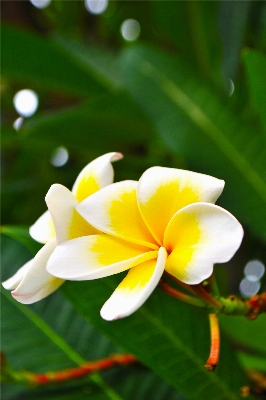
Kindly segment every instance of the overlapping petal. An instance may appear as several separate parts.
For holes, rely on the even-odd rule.
[[[101,231],[125,240],[155,249],[160,248],[147,228],[140,214],[137,202],[136,194],[137,182],[135,181],[123,181],[108,186],[102,189],[85,200],[76,207],[77,211],[91,224]]]
[[[45,244],[46,243],[51,240],[55,238],[56,235],[54,225],[49,211],[46,211],[45,213],[41,215],[33,225],[29,228],[29,232],[32,238],[38,242]]]
[[[30,304],[40,300],[56,290],[64,281],[49,274],[46,270],[46,264],[56,245],[55,240],[52,240],[43,246],[41,250],[37,253],[35,257],[26,264],[11,278],[3,284],[5,288],[15,288],[12,293],[12,296],[21,303],[26,304]]]
[[[86,221],[82,217],[76,210],[75,207],[79,204],[72,192],[62,185],[58,184],[53,184],[50,188],[45,198],[48,208],[53,220],[55,228],[56,233],[56,237],[57,243],[59,243],[75,238],[82,236],[85,236],[97,233],[99,232],[94,228]]]
[[[12,290],[16,288],[22,280],[26,273],[30,268],[33,262],[33,259],[23,265],[13,276],[6,280],[7,281],[2,282],[2,286],[6,289],[8,290]]]
[[[109,321],[128,316],[138,309],[146,301],[157,285],[163,273],[167,256],[166,250],[162,247],[159,250],[157,260],[150,260],[142,263],[130,269],[127,275],[101,309],[101,314],[102,318]]]
[[[97,191],[113,182],[114,174],[113,168],[111,162],[124,158],[123,157],[122,153],[112,152],[103,155],[94,160],[90,163],[81,171],[76,180],[73,186],[72,191],[76,199],[80,202],[89,196]]]
[[[53,275],[64,279],[75,280],[87,280],[101,278],[121,272],[133,267],[145,261],[157,258],[158,251],[136,244],[130,243],[107,235],[101,234],[77,238],[58,245],[47,263],[47,271]]]
[[[220,207],[207,203],[196,203],[185,207],[176,213],[167,226],[164,237],[164,245],[169,254],[167,260],[165,269],[172,275],[183,282],[190,284],[198,284],[211,275],[214,263],[221,263],[226,262],[232,257],[239,247],[241,243],[243,235],[243,229],[239,222],[228,212]]]
[[[112,183],[113,181],[114,173],[113,168],[111,163],[124,157],[121,153],[111,152],[99,157],[87,165],[79,174],[73,186],[72,192],[76,200],[75,206],[80,202],[103,187]],[[34,240],[44,244],[56,237],[55,227],[50,212],[46,211],[29,229],[30,234]],[[63,236],[60,228],[60,236],[59,241],[70,239],[78,236],[76,232],[71,238],[67,233],[66,237]],[[68,194],[67,199],[69,205],[74,203]],[[75,215],[73,218],[78,220],[79,216]],[[93,230],[94,234],[97,231]]]
[[[101,188],[113,182],[113,178],[114,172],[111,163],[123,157],[121,153],[112,152],[99,157],[87,165],[81,172],[77,178],[73,187],[73,193],[60,184],[52,185],[46,196],[46,200],[48,207],[48,211],[43,214],[30,228],[30,233],[33,238],[45,245],[32,260],[27,263],[13,276],[4,282],[3,285],[6,289],[16,289],[11,293],[17,300],[23,303],[31,303],[39,300],[48,295],[58,288],[64,281],[49,274],[46,270],[46,265],[57,244],[76,238],[96,234],[100,232],[89,224],[75,209],[79,202]],[[149,258],[146,255],[140,259],[139,263]]]
[[[138,203],[140,212],[147,226],[159,244],[162,245],[164,232],[170,220],[177,211],[190,204],[197,202],[206,202],[214,203],[220,195],[224,187],[224,181],[215,178],[210,176],[188,171],[162,167],[153,167],[144,172],[139,181],[137,192]]]

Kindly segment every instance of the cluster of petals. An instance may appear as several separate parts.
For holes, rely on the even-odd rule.
[[[18,301],[25,304],[33,303],[42,299],[57,289],[64,281],[64,279],[58,278],[46,271],[46,266],[49,259],[58,245],[63,242],[86,235],[87,237],[100,232],[92,226],[86,221],[82,217],[76,210],[76,206],[82,201],[105,186],[111,184],[113,181],[114,174],[111,162],[122,158],[122,154],[113,152],[99,157],[87,165],[78,176],[71,191],[64,186],[59,184],[52,185],[45,198],[48,209],[30,228],[30,235],[37,241],[44,244],[44,245],[34,258],[29,261],[18,270],[13,276],[2,283],[5,289],[12,290],[12,296]]]
[[[198,284],[212,275],[214,264],[227,262],[239,248],[243,235],[243,229],[237,220],[229,212],[214,204],[223,190],[224,181],[205,175],[188,171],[161,167],[153,167],[144,172],[139,181],[123,181],[109,185],[91,195],[77,205],[76,209],[82,219],[99,232],[92,235],[79,232],[76,237],[66,241],[61,240],[47,262],[47,271],[58,279],[79,280],[91,280],[105,277],[125,271],[129,272],[101,309],[101,316],[107,320],[112,320],[130,315],[144,303],[158,284],[164,271],[187,284]],[[53,198],[57,202],[55,194],[48,205],[54,220],[56,230],[60,231],[64,219],[58,220],[58,229],[56,223],[56,215],[61,211],[51,203]]]

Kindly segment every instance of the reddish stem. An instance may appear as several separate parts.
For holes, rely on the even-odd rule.
[[[219,361],[220,347],[220,336],[219,323],[217,314],[211,313],[209,316],[210,327],[211,341],[210,354],[208,359],[204,367],[207,371],[212,372],[214,372],[216,367],[217,367]]]
[[[251,309],[248,316],[251,319],[255,319],[261,313],[266,312],[266,293],[262,293],[262,294],[253,296],[248,300],[246,302],[251,308]]]
[[[224,308],[224,305],[218,300],[213,297],[203,288],[201,284],[197,284],[199,285],[192,285],[190,286],[195,294],[197,295],[208,304],[220,311]]]
[[[204,302],[200,299],[191,296],[181,292],[173,288],[166,282],[162,280],[160,283],[159,287],[165,292],[171,296],[180,300],[184,302],[188,303],[192,305],[203,307],[205,306],[205,302]]]
[[[172,275],[165,271],[164,272],[165,274],[175,282],[186,289],[188,291],[194,293],[194,292],[191,287],[191,286],[179,280]]]
[[[125,366],[126,365],[138,361],[133,355],[129,354],[118,354],[108,357],[108,358],[90,362],[88,362],[76,368],[72,368],[59,371],[54,371],[42,373],[33,373],[26,371],[21,372],[28,383],[38,385],[42,385],[67,381],[88,375],[97,371],[109,368],[115,365]]]

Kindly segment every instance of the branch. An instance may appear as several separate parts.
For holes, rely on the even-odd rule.
[[[10,365],[6,362],[5,356],[1,353],[2,362],[1,371],[1,377],[4,382],[10,382],[33,386],[40,386],[69,381],[112,367],[116,365],[123,366],[137,362],[137,360],[132,354],[116,354],[107,358],[85,363],[78,367],[74,368],[66,369],[59,371],[50,371],[43,373],[35,373],[28,371],[20,370],[22,371],[14,371]]]

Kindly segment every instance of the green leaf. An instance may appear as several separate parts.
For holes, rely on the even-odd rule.
[[[186,2],[182,1],[174,2],[165,2],[157,1],[151,3],[154,10],[155,18],[155,22],[161,35],[171,43],[171,45],[175,44],[177,51],[181,54],[183,59],[185,59],[198,70],[199,74],[209,79],[213,76],[216,80],[218,76],[218,67],[220,73],[220,60],[221,56],[220,49],[221,45],[217,25],[218,8],[220,5],[216,2],[198,2],[192,1]]]
[[[97,386],[92,383],[85,382],[83,380],[78,383],[73,384],[60,385],[59,387],[49,388],[44,387],[40,388],[29,389],[21,387],[6,385],[2,385],[2,389],[1,393],[4,400],[25,400],[23,399],[32,400],[74,400],[87,400],[91,395],[94,400],[107,400],[105,395]]]
[[[200,83],[198,79],[190,69],[184,67],[180,61],[169,57],[158,51],[143,47],[133,47],[124,53],[121,62],[127,87],[137,101],[150,117],[159,134],[169,149],[186,157],[191,167],[195,170],[221,178],[226,181],[225,191],[221,197],[222,204],[231,211],[254,232],[262,239],[266,240],[265,222],[266,218],[266,150],[253,127],[251,127],[222,103],[216,93]]]
[[[70,346],[64,338],[60,335],[33,310],[28,305],[23,305],[14,300],[8,291],[4,290],[1,286],[2,318],[2,350],[13,368],[17,369],[21,368],[30,370],[34,372],[39,372],[70,367],[74,364],[79,365],[86,361],[75,349]],[[13,255],[14,250],[19,249],[19,246],[8,238],[2,237],[2,254],[5,254],[3,269],[3,274],[5,275],[13,270],[8,261]],[[87,379],[105,394],[101,399],[106,399],[121,400],[120,396],[115,393],[112,389],[108,387],[99,375],[93,375]],[[69,330],[69,325],[64,324],[64,331]],[[20,262],[25,260],[21,257]]]
[[[71,147],[89,146],[104,151],[110,151],[110,147],[132,144],[140,144],[147,143],[153,136],[153,131],[149,120],[143,112],[126,93],[120,93],[115,95],[109,94],[98,96],[80,107],[68,109],[55,113],[32,118],[28,121],[20,131],[21,137],[30,141],[32,136],[35,135],[35,141],[42,143],[48,140]],[[75,141],[72,140],[75,136]]]
[[[73,367],[75,363],[103,358],[111,354],[120,352],[120,350],[98,332],[74,311],[72,307],[62,296],[58,291],[39,302],[29,306],[25,306],[13,300],[9,292],[3,290],[2,331],[2,349],[13,367],[17,369],[26,369],[36,372],[51,370],[58,370],[62,368]],[[118,398],[109,393],[108,385],[112,386],[122,399],[128,400],[154,398],[158,400],[185,400],[185,398],[147,369],[140,365],[131,365],[126,368],[114,367],[101,373],[104,380],[98,382],[86,379],[79,380],[50,388],[40,388],[33,391],[22,387],[15,387],[11,385],[3,385],[2,394],[6,400],[41,399],[87,399],[89,395],[96,400],[104,400],[108,398]],[[33,255],[22,244],[6,236],[2,236],[2,272],[4,280],[12,274]],[[16,238],[20,239],[18,233]]]
[[[104,83],[107,88],[114,90],[122,87],[121,77],[119,76],[118,63],[117,58],[114,53],[98,46],[95,46],[86,44],[86,46],[78,41],[74,41],[61,37],[57,36],[54,38],[59,48],[60,46],[64,52],[81,64],[87,67],[91,71],[92,71],[96,78]]]
[[[235,346],[239,350],[237,354],[240,362],[245,369],[254,369],[259,371],[266,372],[266,345],[265,341],[266,323],[266,315],[261,313],[256,320],[252,320],[242,317],[229,317],[224,315],[220,315],[220,322],[222,330],[228,335],[233,342]]]
[[[52,89],[61,89],[75,94],[90,95],[102,93],[105,91],[104,86],[99,80],[95,79],[94,73],[86,66],[66,52],[54,42],[23,30],[19,30],[13,27],[3,26],[1,31],[2,35],[2,76],[7,78],[19,80],[24,83],[37,84],[41,87]]]
[[[266,314],[260,314],[257,319],[251,321],[246,318],[242,317],[236,317],[232,318],[227,316],[221,315],[220,318],[221,325],[224,331],[237,343],[241,345],[257,351],[262,352],[266,354],[266,343],[265,339],[266,325]]]
[[[243,352],[238,352],[238,356],[239,360],[243,367],[244,368],[248,370],[248,369],[252,369],[258,371],[262,371],[260,372],[266,373],[266,359],[264,355],[264,357],[254,356],[256,355],[251,355],[247,353]]]
[[[21,226],[15,226],[7,225],[5,226],[1,226],[0,229],[0,233],[10,237],[16,240],[22,244],[30,251],[34,254],[43,246],[39,243],[32,239],[29,233],[29,228]]]
[[[108,278],[85,282],[68,282],[62,287],[62,291],[73,304],[77,311],[98,330],[103,333],[113,342],[125,350],[133,354],[162,378],[179,390],[190,399],[202,400],[207,398],[232,400],[239,398],[238,393],[241,386],[245,383],[245,379],[231,349],[223,337],[221,360],[219,366],[214,374],[207,373],[203,367],[208,356],[209,346],[209,333],[207,315],[196,312],[193,308],[188,306],[169,297],[158,289],[154,292],[149,300],[135,313],[127,318],[111,322],[107,322],[101,319],[99,313],[101,307],[121,279],[120,274]]]
[[[2,327],[5,334],[2,341],[2,350],[15,369],[22,368],[37,372],[45,371],[55,369],[61,369],[73,366],[73,361],[77,366],[85,362],[85,361],[72,347],[33,311],[27,306],[21,304],[12,299],[9,293],[1,289],[2,296],[1,299],[4,311],[3,320],[4,323]],[[106,385],[100,376],[93,375],[88,378],[105,393],[106,398],[117,400],[121,399],[113,390]],[[30,349],[34,349],[35,357],[30,350]],[[16,340],[19,333],[20,341]],[[12,314],[12,318],[8,317]]]
[[[256,50],[246,49],[242,52],[242,56],[244,63],[248,80],[249,89],[251,100],[255,109],[259,116],[265,132],[265,141],[266,139],[266,76],[265,72],[266,70],[266,56],[262,53]]]
[[[222,68],[224,77],[226,79],[230,78],[234,79],[238,71],[240,55],[240,52],[244,44],[247,27],[250,8],[251,6],[249,1],[244,2],[228,1],[220,3],[219,20],[219,28],[222,40],[223,41],[224,53]]]

